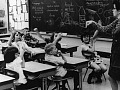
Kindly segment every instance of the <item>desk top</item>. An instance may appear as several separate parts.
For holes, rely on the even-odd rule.
[[[36,62],[31,61],[29,62],[25,62],[25,68],[23,68],[23,70],[34,73],[43,71],[47,70],[56,69],[56,67],[54,66],[49,65]]]
[[[1,38],[0,39],[1,40],[7,40],[7,41],[11,38],[9,37],[3,37]]]
[[[0,74],[0,83],[12,80],[16,79],[12,77],[6,75]]]
[[[78,47],[80,46],[73,45],[69,45],[61,43],[61,48],[69,48]]]
[[[96,51],[106,52],[111,53],[111,48],[107,47],[109,48],[105,47],[96,47],[96,49],[95,47]]]
[[[71,57],[65,56],[67,60],[67,63],[70,64],[77,64],[85,62],[90,62],[86,59],[80,58]]]

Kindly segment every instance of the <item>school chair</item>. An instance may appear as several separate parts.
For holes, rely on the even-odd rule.
[[[63,80],[67,82],[66,83],[68,88],[68,90],[72,90],[70,88],[69,82],[68,84],[68,80],[72,78],[73,77],[68,77],[66,78],[53,76],[50,80],[54,82],[55,82],[56,85],[52,90],[58,89],[56,90],[61,90],[62,86],[61,83]]]
[[[49,83],[48,82],[48,87],[46,88],[50,88],[49,87],[51,83],[51,82],[55,82],[56,85],[52,90],[58,89],[56,90],[61,90],[62,87],[60,86],[62,86],[61,83],[63,80],[66,81],[67,87],[68,85],[68,90],[72,90],[70,88],[70,86],[68,82],[69,78],[70,79],[74,77],[68,77],[66,78],[58,76],[50,76],[52,77],[48,77]],[[53,63],[48,61],[42,61],[42,63],[51,65],[55,66],[57,65]]]
[[[92,69],[94,72],[94,68],[93,68],[89,66],[86,68],[85,75],[83,77],[83,83],[84,81],[88,71],[88,69]],[[104,78],[106,82],[106,78],[104,73],[102,74],[104,77]]]
[[[90,60],[94,59],[92,58],[88,56],[87,57],[87,52],[86,51],[82,51],[82,55],[87,59]],[[89,65],[86,69],[85,74],[83,77],[83,83],[84,81],[84,80],[88,71],[88,69],[92,69],[93,72],[94,70],[95,69],[90,66]],[[106,78],[104,73],[102,74],[104,77],[104,78],[106,82]]]
[[[0,73],[4,73],[3,72],[5,65],[4,61],[0,61]]]

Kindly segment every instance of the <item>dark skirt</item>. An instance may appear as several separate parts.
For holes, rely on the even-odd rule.
[[[108,75],[115,80],[120,81],[120,68],[116,67],[111,67],[110,65]]]

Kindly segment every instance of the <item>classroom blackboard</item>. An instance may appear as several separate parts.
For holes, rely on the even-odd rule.
[[[71,34],[79,34],[85,30],[86,30],[85,25],[86,20],[90,20],[92,15],[93,18],[94,16],[94,20],[98,22],[100,20],[103,25],[107,25],[109,22],[110,17],[112,17],[112,0],[28,0],[29,8],[29,24],[30,30],[32,30],[37,27],[40,30],[38,31],[42,31],[47,32],[47,31],[52,32],[63,32]]]

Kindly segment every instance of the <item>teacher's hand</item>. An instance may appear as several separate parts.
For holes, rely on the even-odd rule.
[[[91,20],[87,21],[86,22],[86,29],[87,27],[88,26],[93,23],[97,23],[95,21]]]

